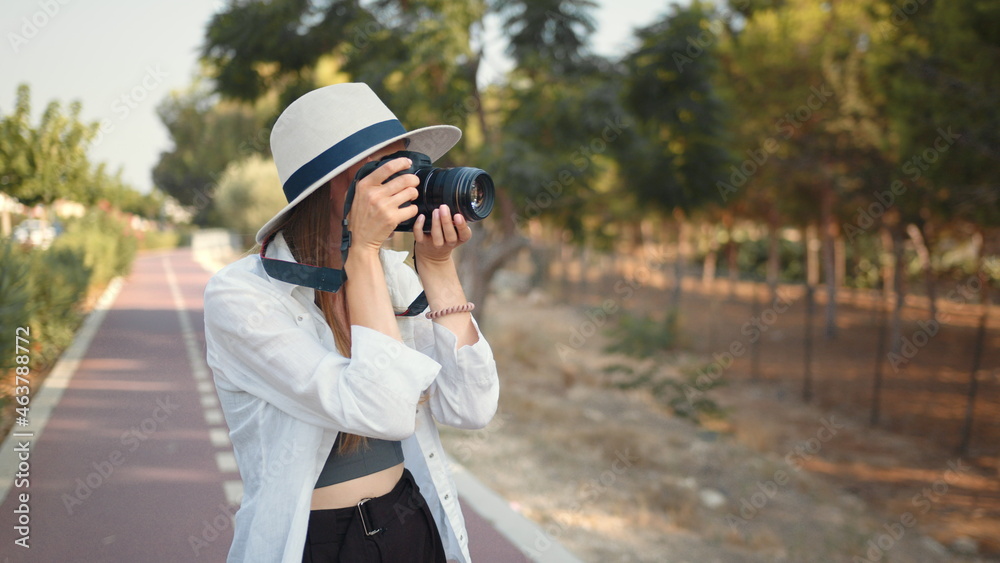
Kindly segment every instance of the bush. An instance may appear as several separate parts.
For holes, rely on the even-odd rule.
[[[0,323],[6,330],[21,326],[30,327],[33,373],[39,373],[49,368],[72,341],[83,317],[83,305],[91,288],[105,286],[112,278],[128,273],[137,250],[137,239],[129,234],[125,223],[106,211],[92,210],[83,217],[69,223],[64,233],[46,250],[23,247],[8,239],[0,241]],[[4,384],[0,389],[8,389],[12,380],[15,340],[11,333],[0,339],[0,376]],[[10,421],[13,404],[8,396],[0,396],[0,429],[6,428]]]
[[[251,240],[254,234],[264,223],[285,206],[286,202],[280,188],[281,184],[273,161],[255,154],[245,160],[235,162],[229,165],[220,179],[214,195],[215,206],[222,226],[239,234],[246,240]]]
[[[635,361],[618,363],[609,366],[604,370],[612,379],[612,385],[624,389],[648,388],[652,395],[671,409],[675,415],[699,422],[703,416],[719,416],[723,413],[717,404],[704,396],[704,392],[722,383],[713,380],[707,387],[699,378],[701,374],[695,369],[687,368],[682,370],[682,379],[664,374],[663,365],[667,360],[667,353],[676,346],[678,318],[676,312],[668,312],[661,321],[650,315],[638,316],[626,313],[621,314],[619,325],[609,332],[612,342],[605,348],[605,352],[624,355]]]
[[[0,259],[3,265],[0,269],[0,325],[7,331],[13,331],[14,327],[27,326],[30,321],[31,289],[32,284],[30,280],[31,260],[29,253],[10,239],[2,239],[0,243]],[[13,360],[15,348],[15,340],[12,334],[5,334],[0,340],[0,370],[13,367]]]
[[[671,311],[660,322],[650,315],[637,316],[627,313],[621,315],[618,325],[611,334],[613,341],[604,351],[611,353],[618,353],[641,359],[649,358],[673,348],[677,338],[677,315],[676,311]]]
[[[33,339],[39,346],[38,355],[35,359],[38,367],[50,365],[71,342],[82,319],[81,307],[86,297],[92,272],[85,264],[85,257],[78,249],[53,247],[45,251],[35,252],[31,264],[30,279],[35,280],[32,284],[30,300],[32,311],[30,316]]]
[[[107,212],[92,209],[83,217],[69,223],[64,234],[53,243],[52,248],[59,250],[67,249],[76,251],[83,256],[83,262],[90,273],[90,281],[93,286],[102,287],[114,278],[128,273],[138,249],[138,243],[135,237],[126,234],[128,229],[124,222],[117,219]]]
[[[179,247],[182,240],[182,234],[175,229],[161,231],[157,230],[153,231],[148,231],[141,234],[138,243],[140,250],[146,250],[172,249]]]

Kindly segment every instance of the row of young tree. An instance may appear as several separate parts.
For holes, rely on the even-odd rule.
[[[17,89],[14,106],[7,111],[0,111],[0,191],[29,207],[40,205],[47,206],[60,198],[92,207],[103,202],[121,211],[152,219],[159,218],[166,198],[162,192],[140,193],[122,180],[120,171],[110,172],[105,163],[95,163],[89,152],[99,133],[99,123],[87,123],[80,117],[82,106],[77,100],[66,107],[58,100],[48,102],[36,123],[32,123],[32,106],[30,86],[22,83]]]
[[[350,80],[368,82],[409,127],[446,122],[463,128],[467,135],[441,165],[476,165],[490,171],[498,183],[499,206],[465,255],[474,300],[481,303],[492,275],[544,225],[582,244],[606,247],[626,236],[641,243],[644,223],[659,225],[659,236],[677,242],[677,277],[692,253],[689,243],[695,224],[716,224],[725,232],[743,220],[767,227],[771,258],[767,282],[778,283],[780,230],[792,226],[819,238],[827,299],[827,335],[835,337],[838,269],[847,248],[886,269],[896,296],[896,334],[912,257],[924,272],[932,298],[942,249],[975,241],[969,271],[988,280],[1000,276],[982,263],[990,231],[1000,225],[1000,189],[994,167],[1000,152],[1000,105],[996,97],[1000,56],[1000,4],[970,0],[927,2],[920,0],[748,0],[663,6],[660,18],[635,32],[633,48],[617,57],[601,57],[592,51],[595,3],[590,0],[269,0],[250,0],[226,6],[208,25],[202,55],[209,79],[160,106],[161,116],[176,142],[154,171],[155,184],[184,203],[197,207],[200,222],[225,221],[218,207],[232,208],[262,199],[230,188],[226,169],[257,153],[267,156],[269,128],[281,109],[301,94],[320,85]],[[489,24],[500,28],[513,66],[502,79],[484,85],[482,68]],[[727,236],[724,250],[734,256],[734,236]]]

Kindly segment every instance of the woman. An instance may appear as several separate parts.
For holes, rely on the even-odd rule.
[[[245,489],[228,561],[469,561],[467,532],[434,421],[469,429],[485,427],[497,409],[498,379],[492,352],[471,315],[451,253],[472,236],[468,223],[445,206],[416,220],[414,255],[417,273],[403,262],[407,254],[380,249],[398,224],[415,216],[418,179],[413,173],[388,178],[410,166],[407,158],[391,160],[357,182],[346,218],[348,190],[362,165],[405,148],[437,159],[457,142],[462,132],[452,126],[433,126],[408,132],[365,84],[341,84],[314,90],[295,101],[281,114],[271,133],[271,147],[288,205],[256,233],[262,253],[235,262],[214,275],[205,292],[206,343],[211,366]],[[423,287],[430,312],[416,317],[400,317]]]

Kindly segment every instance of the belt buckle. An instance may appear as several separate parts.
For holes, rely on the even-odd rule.
[[[366,521],[365,514],[364,505],[369,501],[373,499],[369,497],[361,500],[357,505],[358,510],[362,523],[363,528],[366,536],[370,537],[375,535],[383,531],[383,528],[379,528],[371,531],[369,531],[368,522]]]

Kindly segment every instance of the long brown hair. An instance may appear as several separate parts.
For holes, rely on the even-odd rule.
[[[324,267],[343,269],[339,248],[341,235],[340,217],[343,210],[334,209],[331,190],[346,189],[346,184],[356,171],[353,167],[322,186],[293,208],[287,220],[280,228],[296,262]],[[348,308],[344,289],[334,293],[315,290],[315,302],[322,312],[327,323],[331,327],[337,349],[345,358],[350,358],[351,346],[350,314]],[[341,453],[349,453],[367,444],[367,438],[354,434],[342,433],[339,439]]]

